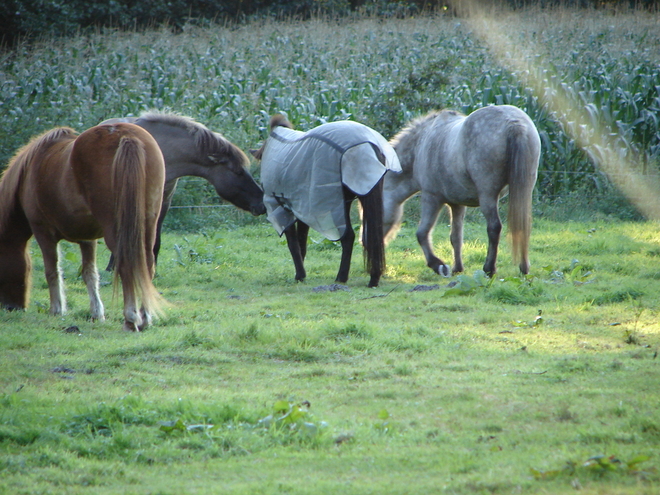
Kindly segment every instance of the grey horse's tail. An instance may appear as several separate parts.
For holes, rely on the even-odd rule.
[[[383,226],[383,177],[378,182],[370,192],[363,196],[359,197],[363,212],[362,242],[364,250],[365,265],[366,269],[371,275],[369,287],[374,287],[378,286],[380,278],[385,269],[385,248]]]
[[[508,228],[512,249],[512,256],[515,263],[519,264],[520,270],[523,274],[528,274],[530,266],[528,254],[532,223],[532,193],[536,181],[538,164],[538,156],[529,136],[529,129],[522,125],[511,125],[508,130],[507,143],[507,154],[509,162],[509,197]]]

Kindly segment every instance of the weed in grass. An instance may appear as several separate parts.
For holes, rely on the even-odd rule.
[[[201,336],[195,331],[191,331],[182,338],[177,346],[182,349],[186,349],[198,347],[202,347],[205,349],[212,349],[216,347],[214,343],[210,338],[205,336]]]
[[[593,304],[600,306],[604,305],[633,301],[637,300],[645,296],[644,292],[635,287],[619,288],[620,289],[609,290],[604,294],[593,299]]]
[[[578,420],[578,415],[573,411],[571,411],[570,406],[564,405],[556,412],[555,416],[556,420],[560,422],[571,422],[576,423]]]
[[[253,323],[248,326],[248,328],[237,334],[238,340],[246,342],[253,342],[258,340],[260,336],[260,331],[256,323]]]

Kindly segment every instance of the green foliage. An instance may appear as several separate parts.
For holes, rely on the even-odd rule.
[[[402,17],[419,12],[423,8],[432,8],[437,2],[418,0],[397,0],[359,1],[337,0],[255,0],[248,2],[230,2],[219,0],[172,0],[165,2],[158,0],[144,0],[140,2],[121,0],[107,2],[72,0],[9,0],[0,7],[0,40],[10,44],[21,38],[33,38],[46,35],[66,36],[95,28],[142,28],[165,24],[177,32],[190,25],[207,26],[216,21],[224,22],[269,17],[285,18],[292,17],[307,19],[314,15],[335,15],[346,16],[357,10],[364,14]]]
[[[452,286],[443,293],[443,297],[449,297],[459,295],[472,295],[480,293],[484,296],[486,300],[492,300],[507,304],[523,304],[534,305],[541,301],[544,292],[541,284],[536,281],[534,277],[520,277],[490,278],[481,270],[477,270],[472,277],[462,274],[457,275],[455,283],[449,284]]]
[[[602,149],[583,143],[597,128],[612,135],[615,148],[622,156],[635,157],[635,171],[652,181],[659,171],[660,137],[657,115],[660,81],[656,51],[659,35],[644,13],[619,14],[614,25],[608,17],[591,12],[582,16],[557,16],[541,11],[521,11],[520,16],[495,18],[503,30],[517,33],[519,43],[539,50],[522,73],[507,69],[472,31],[470,19],[439,15],[392,20],[356,17],[336,21],[315,16],[305,22],[256,21],[238,25],[184,26],[184,31],[174,35],[168,29],[96,31],[55,43],[48,36],[32,45],[20,44],[0,56],[0,123],[5,137],[0,144],[0,163],[6,164],[12,154],[35,134],[61,124],[82,130],[110,117],[134,115],[151,108],[170,109],[188,115],[221,132],[245,150],[257,147],[266,136],[269,116],[282,111],[302,131],[332,120],[355,119],[373,127],[390,139],[409,119],[433,109],[451,107],[468,113],[487,104],[514,104],[529,113],[539,130],[543,148],[535,205],[538,210],[576,216],[585,210],[606,217],[640,219],[640,214],[617,188],[614,180],[599,168]],[[175,209],[168,214],[167,228],[196,232],[221,223],[231,228],[260,221],[220,203],[212,187],[200,179],[182,180],[174,201]],[[555,93],[569,103],[567,110],[550,105],[546,96]],[[588,122],[576,122],[569,109],[587,114]],[[540,82],[535,90],[522,82],[532,74]],[[121,3],[89,4],[100,9],[120,8]],[[130,7],[148,12],[149,4],[140,3]],[[159,7],[177,9],[176,2]],[[39,15],[51,15],[46,7]]]
[[[596,455],[580,463],[568,460],[563,468],[554,470],[544,471],[533,468],[530,471],[536,480],[547,480],[559,477],[564,477],[573,478],[573,485],[577,488],[580,486],[575,484],[576,479],[602,478],[612,475],[630,475],[638,477],[642,479],[646,478],[651,473],[639,468],[641,464],[647,462],[651,457],[647,455],[636,455],[627,462],[620,459],[615,456]]]

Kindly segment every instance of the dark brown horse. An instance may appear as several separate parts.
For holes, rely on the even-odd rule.
[[[293,130],[291,124],[281,115],[275,115],[270,122],[270,135],[260,150],[254,152],[255,157],[261,160],[264,201],[269,214],[268,218],[280,235],[285,234],[296,272],[295,279],[301,282],[305,277],[304,260],[306,253],[308,232],[310,227],[332,240],[340,240],[342,248],[342,256],[336,281],[344,284],[348,279],[355,236],[350,217],[351,204],[357,197],[362,207],[363,218],[362,239],[367,269],[370,273],[369,287],[377,287],[385,266],[383,228],[383,178],[389,170],[400,170],[399,161],[393,149],[382,136],[372,129],[357,122],[345,121],[327,123],[305,132]]]
[[[160,298],[152,283],[154,272],[154,257],[153,253],[158,215],[161,207],[165,173],[163,156],[156,142],[147,131],[134,124],[98,125],[78,135],[72,128],[62,127],[51,130],[33,139],[14,156],[0,181],[0,305],[9,309],[22,309],[28,307],[31,264],[27,244],[33,234],[41,248],[50,295],[50,314],[57,315],[66,313],[66,302],[58,258],[58,242],[63,239],[79,244],[82,256],[82,276],[89,294],[92,320],[104,320],[104,308],[99,295],[99,279],[96,264],[96,240],[102,237],[117,261],[115,284],[121,279],[124,303],[124,330],[137,331],[145,328],[159,309]]]
[[[125,122],[133,123],[145,129],[154,137],[162,151],[165,162],[166,174],[163,202],[158,221],[158,227],[154,253],[157,260],[160,247],[160,240],[163,221],[170,207],[179,177],[194,176],[204,178],[213,185],[218,195],[236,206],[257,216],[266,212],[263,202],[263,191],[249,172],[249,159],[243,151],[219,133],[214,132],[190,118],[170,113],[148,112],[138,117],[117,118],[106,120],[102,124]],[[112,258],[107,269],[112,270]]]

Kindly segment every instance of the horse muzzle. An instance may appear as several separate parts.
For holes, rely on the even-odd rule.
[[[250,213],[255,216],[258,216],[262,215],[266,213],[266,208],[264,203],[260,201],[260,203],[250,206]]]

